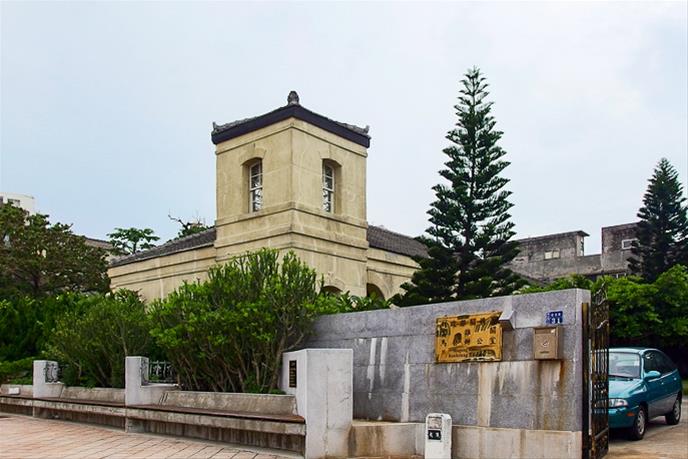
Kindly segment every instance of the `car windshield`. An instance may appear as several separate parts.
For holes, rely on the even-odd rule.
[[[618,377],[639,378],[640,376],[640,359],[638,354],[625,352],[615,352],[611,351],[609,354],[609,375]]]

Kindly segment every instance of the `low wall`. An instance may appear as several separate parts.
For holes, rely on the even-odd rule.
[[[230,410],[235,412],[281,414],[296,414],[296,401],[294,396],[290,395],[257,394],[237,393],[199,392],[176,391],[166,392],[160,404],[214,410]]]
[[[354,418],[360,419],[423,423],[428,413],[437,412],[448,413],[458,428],[482,427],[478,434],[466,433],[467,438],[483,438],[487,444],[512,434],[520,437],[520,432],[550,432],[574,448],[570,457],[580,456],[580,432],[582,428],[582,329],[581,304],[590,300],[589,291],[572,289],[563,291],[495,298],[326,316],[316,322],[314,336],[307,342],[307,347],[352,349],[354,353]],[[506,310],[513,310],[513,330],[503,330],[502,362],[435,363],[435,325],[438,317]],[[533,328],[546,325],[546,312],[561,311],[563,315],[560,331],[563,335],[560,360],[535,360],[533,353]],[[454,450],[457,457],[473,457],[470,451],[476,452],[481,440],[466,440],[475,445],[469,452]],[[511,433],[486,434],[486,429],[511,429]]]
[[[60,397],[68,399],[76,399],[117,403],[124,404],[124,389],[106,388],[89,388],[81,387],[65,386],[62,390]]]
[[[31,385],[6,384],[1,384],[0,387],[0,395],[6,395],[10,393],[10,389],[18,389],[19,391],[18,395],[26,397],[33,397],[33,386]]]

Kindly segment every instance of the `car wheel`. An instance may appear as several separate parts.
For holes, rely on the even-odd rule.
[[[670,425],[675,425],[679,423],[681,416],[681,397],[677,396],[671,412],[665,415],[666,422]]]
[[[640,440],[644,437],[647,423],[647,412],[645,407],[640,406],[639,410],[634,420],[633,425],[629,429],[628,433],[631,440]]]

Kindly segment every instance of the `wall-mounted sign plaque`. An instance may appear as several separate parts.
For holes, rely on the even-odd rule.
[[[456,316],[441,317],[436,320],[435,354],[437,363],[469,362],[476,361],[500,361],[502,357],[502,329],[499,323],[500,311],[492,311],[484,313]]]
[[[289,373],[288,371],[289,379],[289,387],[292,388],[296,388],[297,386],[297,361],[295,360],[290,360],[289,363]]]
[[[551,325],[559,324],[563,324],[563,311],[550,311],[546,313],[546,324]]]

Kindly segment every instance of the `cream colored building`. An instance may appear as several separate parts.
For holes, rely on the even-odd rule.
[[[239,255],[265,247],[294,251],[299,257],[322,274],[327,288],[334,291],[348,291],[354,295],[363,296],[373,292],[386,298],[398,292],[401,284],[409,280],[417,266],[411,257],[425,255],[425,247],[412,238],[366,223],[366,163],[370,141],[368,130],[332,120],[300,106],[297,93],[291,92],[286,105],[263,115],[213,127],[212,140],[216,147],[216,219],[214,228],[199,234],[169,242],[153,249],[113,261],[110,266],[111,287],[137,290],[147,299],[164,297],[184,282],[204,278],[209,267]]]

